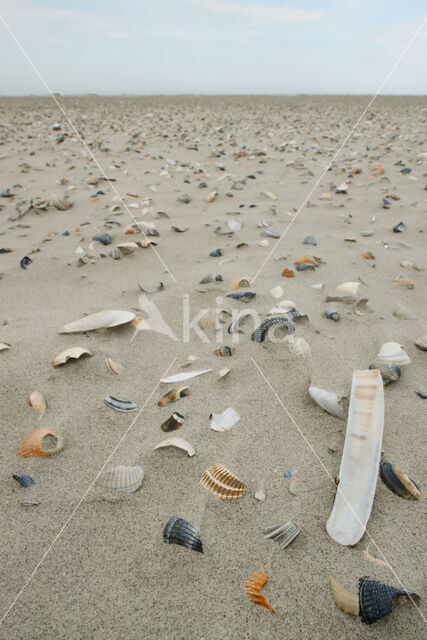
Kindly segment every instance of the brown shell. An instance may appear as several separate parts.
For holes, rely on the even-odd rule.
[[[238,479],[235,475],[230,472],[221,464],[215,464],[204,472],[200,481],[203,486],[211,491],[221,499],[230,500],[242,498],[246,492],[246,485]]]
[[[181,386],[172,390],[162,397],[158,402],[158,406],[165,406],[171,403],[177,401],[179,398],[190,395],[190,387],[186,386]]]
[[[250,575],[245,581],[245,588],[248,598],[253,602],[273,612],[277,616],[278,616],[277,612],[270,606],[266,599],[261,593],[261,589],[267,581],[269,576],[266,574],[261,572],[257,572]]]
[[[213,353],[213,354],[217,356],[231,356],[232,352],[230,347],[226,345],[222,345],[215,349]]]
[[[239,288],[250,287],[250,282],[248,278],[242,277],[235,280],[230,284],[230,288],[237,289]]]
[[[62,446],[57,437],[50,429],[43,427],[35,430],[28,435],[22,443],[18,450],[18,456],[26,458],[34,456],[41,457],[48,457],[61,450]]]
[[[316,264],[315,260],[311,258],[311,257],[307,255],[304,255],[299,258],[295,260],[294,264],[296,265],[305,264]]]
[[[355,616],[359,616],[359,599],[356,594],[352,594],[346,591],[334,578],[330,577],[330,581],[333,595],[334,602],[337,607],[347,614]]]
[[[284,277],[288,278],[292,278],[295,277],[295,273],[287,268],[285,268],[282,273],[281,275]]]

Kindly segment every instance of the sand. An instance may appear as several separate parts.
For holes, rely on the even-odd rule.
[[[257,295],[248,305],[225,297],[234,278],[255,276],[277,241],[261,247],[260,222],[267,221],[282,234],[366,105],[367,97],[200,97],[152,98],[87,96],[57,98],[126,203],[136,219],[155,224],[157,251],[177,282],[149,247],[114,260],[107,253],[112,246],[144,237],[122,233],[132,221],[106,181],[88,185],[87,181],[102,174],[50,98],[0,99],[0,190],[9,188],[14,197],[0,197],[0,247],[13,250],[0,256],[0,341],[12,346],[0,353],[2,437],[1,458],[1,613],[6,612],[30,576],[35,573],[1,625],[0,637],[10,639],[145,638],[214,640],[296,638],[420,638],[425,624],[417,608],[404,597],[394,604],[393,613],[370,627],[336,609],[330,594],[329,575],[355,593],[361,575],[398,585],[393,572],[364,558],[368,534],[354,547],[343,547],[330,538],[325,529],[335,495],[334,477],[338,473],[347,424],[316,406],[307,393],[310,383],[348,396],[353,370],[369,368],[384,341],[401,343],[412,360],[398,382],[385,387],[384,455],[423,486],[424,401],[415,392],[426,392],[425,353],[415,347],[414,340],[426,334],[426,272],[401,268],[403,259],[427,268],[425,251],[427,159],[423,157],[427,98],[378,98],[250,287]],[[263,317],[275,303],[269,292],[276,285],[310,320],[297,323],[297,334],[310,344],[312,358],[300,358],[290,353],[286,343],[256,344],[250,340],[250,321],[235,345],[225,330],[220,343],[232,346],[232,358],[216,357],[215,329],[207,329],[208,343],[191,331],[189,344],[182,344],[183,306],[189,300],[191,318],[208,306],[254,310]],[[368,530],[403,584],[423,597],[423,502],[410,502],[392,494],[379,478]],[[148,330],[135,334],[132,325],[72,336],[58,333],[63,324],[103,309],[133,310],[139,317],[139,284],[152,286],[162,280],[164,290],[149,295],[178,340]],[[140,491],[115,501],[105,501],[99,487],[88,489],[118,443],[106,468],[139,463],[146,474]],[[203,471],[219,461],[248,485],[245,498],[223,503],[198,483]],[[158,383],[161,377],[179,372],[190,353],[198,357],[190,369],[213,368],[213,372],[189,382],[191,394],[169,407],[157,407],[158,398],[174,386]],[[38,426],[47,426],[65,439],[64,451],[50,458],[18,458],[17,449],[27,434]],[[163,542],[162,530],[171,516],[183,517],[202,529],[204,555]],[[192,443],[197,453],[192,459],[177,449],[152,450],[165,436],[159,426],[175,409],[187,418],[177,434]],[[326,294],[339,284],[361,278],[360,295],[369,299],[370,314],[356,315],[351,305],[324,302]],[[244,590],[244,579],[257,570],[270,575],[263,592],[280,617],[249,602]],[[290,520],[299,525],[301,533],[285,551],[261,535],[266,526]],[[31,210],[18,220],[15,203],[40,196],[51,203],[65,194],[74,202],[69,210]],[[209,414],[234,407],[242,418],[231,430],[220,434],[209,429]],[[53,369],[51,358],[72,345],[87,348],[94,355]],[[108,394],[137,402],[142,411],[133,425],[135,414],[116,413],[102,402]],[[316,271],[297,272],[292,280],[280,275],[305,253],[323,258]],[[25,400],[36,389],[48,402],[46,415],[38,419]],[[19,470],[33,475],[38,485],[25,491],[11,477]],[[243,228],[232,235],[215,234],[231,219],[241,220]],[[290,495],[286,469],[297,469],[298,496]],[[124,372],[116,377],[105,368],[106,356],[124,365]],[[111,233],[113,243],[105,247],[91,239],[99,230]],[[298,425],[297,429],[257,369],[254,359]],[[198,281],[210,272],[221,273],[224,281],[202,286]],[[397,307],[408,307],[416,317],[407,321],[392,316]],[[342,314],[338,323],[321,316],[332,305]],[[392,282],[399,274],[414,281],[413,290]],[[79,267],[77,248],[94,257]],[[37,496],[41,502],[37,507],[23,507],[20,502]],[[315,235],[317,247],[301,244],[307,234]],[[227,365],[233,369],[225,379],[218,379],[218,371]],[[242,190],[231,189],[233,182],[249,176]],[[336,187],[347,181],[348,194],[336,195]],[[391,230],[402,220],[408,227],[403,234]],[[34,261],[25,270],[18,264],[25,255]],[[265,503],[253,499],[258,488],[266,493]],[[189,205],[176,200],[183,192],[192,196]],[[399,196],[385,210],[382,198]],[[384,174],[371,172],[377,162],[384,166]],[[104,220],[116,220],[121,226],[104,227]],[[182,234],[171,230],[172,225],[190,228]],[[211,204],[206,199],[214,188],[219,193]],[[265,190],[276,194],[277,201],[262,195]],[[223,257],[208,256],[220,246]],[[376,260],[360,258],[368,250]],[[143,213],[143,198],[152,199]],[[324,282],[322,291],[309,286]],[[330,191],[331,200],[318,199]]]

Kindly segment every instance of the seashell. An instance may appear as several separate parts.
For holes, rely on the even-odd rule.
[[[250,285],[250,280],[244,277],[242,277],[235,280],[230,284],[230,288],[235,289],[247,287],[251,286]]]
[[[63,447],[56,435],[49,429],[44,427],[33,430],[28,436],[27,436],[18,449],[18,456],[26,458],[34,456],[41,457],[48,457],[60,451]]]
[[[108,251],[108,255],[114,259],[117,260],[121,258],[120,252],[117,247],[113,247]]]
[[[101,475],[97,482],[101,486],[107,489],[119,492],[125,494],[129,494],[134,492],[141,486],[144,476],[143,469],[139,466],[126,466],[120,465]]]
[[[415,312],[405,307],[400,306],[393,310],[393,316],[398,319],[405,320],[410,320],[417,319],[417,316]]]
[[[215,190],[213,190],[209,195],[207,199],[207,202],[210,203],[214,201],[216,196],[218,195],[218,192]]]
[[[292,321],[283,316],[274,316],[269,318],[262,322],[260,326],[252,333],[251,339],[256,342],[260,343],[264,341],[268,331],[272,326],[283,326],[287,328],[289,334],[293,334],[295,331],[295,327]]]
[[[414,281],[413,280],[408,278],[404,278],[400,276],[399,276],[393,280],[394,283],[399,285],[401,286],[405,286],[409,289],[413,289],[415,285]]]
[[[382,560],[371,555],[369,552],[370,543],[369,543],[366,548],[364,552],[364,556],[370,561],[381,566],[383,566],[387,568],[392,569],[391,565],[388,563]]]
[[[261,489],[259,489],[255,492],[254,497],[257,501],[264,502],[266,498],[266,496],[263,490]]]
[[[176,225],[172,225],[171,229],[176,232],[181,233],[182,233],[186,232],[189,228],[188,226],[186,227],[181,227]]]
[[[110,372],[111,373],[118,375],[122,373],[124,369],[124,367],[118,363],[112,360],[111,358],[107,357],[105,361],[107,368]]]
[[[387,342],[382,345],[379,352],[377,357],[383,362],[394,364],[401,366],[410,364],[411,360],[404,350],[402,346],[397,343],[393,342]]]
[[[270,246],[270,242],[266,239],[264,240],[263,240],[259,242],[259,246],[265,247]]]
[[[384,173],[385,170],[383,165],[379,163],[377,163],[372,167],[371,172],[372,173],[380,175]]]
[[[232,500],[242,498],[246,492],[246,485],[242,482],[233,474],[220,464],[215,464],[203,473],[200,481],[203,487],[210,490],[221,499],[228,500]]]
[[[101,232],[96,234],[92,237],[92,240],[97,241],[104,245],[105,246],[111,244],[112,240],[111,236],[109,233],[105,232]],[[93,250],[91,246],[89,248]]]
[[[27,400],[28,405],[32,407],[34,410],[40,417],[44,415],[46,411],[46,404],[45,400],[40,392],[34,390],[29,396]]]
[[[357,595],[350,593],[343,588],[334,578],[330,577],[330,582],[332,590],[333,595],[333,599],[336,606],[345,613],[350,615],[357,616],[359,615],[359,599]]]
[[[152,293],[156,293],[164,289],[164,285],[161,281],[156,285],[147,285],[143,286],[139,284],[139,288],[142,293],[147,293],[151,294]]]
[[[13,474],[13,479],[14,479],[24,488],[28,488],[28,487],[36,485],[36,482],[32,477],[27,474],[23,472],[19,472],[15,474]]]
[[[354,371],[353,376],[346,435],[339,475],[340,480],[336,494],[333,509],[326,526],[328,534],[337,542],[344,545],[355,545],[364,534],[371,510],[375,493],[381,449],[384,421],[384,402],[382,381],[378,370]]]
[[[314,264],[319,264],[319,260],[318,259],[314,259],[307,255],[304,255],[299,258],[295,260],[294,264],[296,265],[309,264],[316,265]]]
[[[400,233],[401,233],[407,230],[407,226],[402,221],[395,226],[393,228],[393,232]]]
[[[243,333],[243,332],[239,330],[240,325],[249,317],[253,314],[247,313],[249,314],[243,313],[242,313],[229,325],[228,329],[228,333],[231,334],[239,333]]]
[[[323,313],[322,315],[326,318],[328,319],[332,319],[334,321],[338,321],[340,318],[339,312],[337,310],[333,309],[326,309]]]
[[[413,270],[422,271],[424,270],[424,268],[417,265],[413,262],[408,260],[403,260],[400,264],[401,267]]]
[[[117,249],[122,253],[125,255],[128,255],[134,252],[135,249],[138,249],[138,244],[134,242],[126,242],[118,245],[117,244]]]
[[[364,623],[371,624],[392,612],[393,599],[397,596],[419,597],[415,592],[411,592],[385,584],[379,581],[371,580],[367,577],[359,578],[359,603],[360,615]]]
[[[260,193],[262,195],[274,201],[275,201],[278,199],[276,195],[269,191],[264,191]]]
[[[332,392],[324,390],[315,386],[309,386],[309,393],[311,397],[319,406],[332,415],[344,420],[347,414],[347,398]]]
[[[58,333],[68,333],[83,332],[105,328],[110,328],[131,322],[135,317],[135,313],[127,311],[113,310],[105,310],[84,317],[78,320],[65,325]]]
[[[192,355],[188,355],[188,360],[180,365],[178,365],[182,368],[185,368],[191,365],[193,362],[197,360],[197,356]]]
[[[360,257],[361,257],[364,259],[371,260],[375,260],[375,257],[373,253],[369,251],[365,251],[367,252],[363,252]]]
[[[287,268],[285,268],[282,273],[281,275],[284,277],[289,278],[294,278],[295,276],[294,272],[291,270]]]
[[[427,351],[427,336],[423,336],[423,337],[416,340],[415,342],[415,346],[419,349],[425,351]]]
[[[201,531],[195,526],[189,522],[181,518],[171,517],[164,529],[163,534],[164,543],[175,544],[189,548],[189,549],[203,553],[203,548],[201,536]]]
[[[320,284],[309,285],[314,289],[319,290],[323,289],[324,285],[324,283],[318,283]]]
[[[219,371],[218,376],[221,378],[223,378],[229,374],[231,370],[231,368],[224,368]]]
[[[419,391],[415,391],[416,395],[422,399],[427,399],[427,394],[424,393]]]
[[[172,390],[162,397],[158,402],[158,406],[166,406],[171,403],[176,401],[180,398],[190,395],[190,388],[187,386],[181,386]]]
[[[346,282],[339,285],[335,288],[335,292],[338,293],[350,296],[356,297],[358,292],[358,289],[360,285],[360,282]]]
[[[266,237],[273,238],[277,239],[280,238],[280,234],[273,229],[269,228],[267,228],[262,231],[260,235]]]
[[[288,312],[296,310],[296,306],[295,303],[289,300],[279,301],[278,305],[283,311]]]
[[[21,505],[23,506],[30,507],[35,507],[41,504],[41,500],[37,498],[33,498],[32,500],[21,501]]]
[[[347,194],[348,184],[345,182],[340,185],[339,185],[335,191],[336,194]]]
[[[190,379],[208,373],[212,371],[212,369],[204,369],[202,370],[189,372],[185,372],[173,375],[166,378],[162,378],[161,381],[163,383],[170,383],[179,382]]]
[[[227,221],[227,224],[231,232],[238,231],[240,230],[242,226],[242,222],[240,220],[232,219]]]
[[[319,200],[331,200],[332,196],[333,195],[329,192],[325,192],[327,193],[324,193],[319,196]]]
[[[258,572],[252,574],[246,579],[245,584],[245,588],[248,598],[253,602],[273,612],[277,616],[278,616],[277,612],[269,605],[265,597],[261,593],[261,589],[267,581],[269,576],[264,573]]]
[[[231,356],[232,352],[230,347],[226,345],[222,345],[215,349],[213,353],[213,354],[217,356]]]
[[[288,336],[287,340],[289,349],[294,355],[305,358],[311,357],[311,350],[309,345],[305,339],[301,337],[297,337],[293,334]]]
[[[164,440],[155,446],[153,450],[170,446],[179,448],[184,450],[188,453],[189,457],[195,456],[195,451],[192,445],[184,439],[177,437],[173,437],[168,439]]]
[[[298,494],[299,493],[295,491],[295,485],[302,481],[301,480],[295,476],[290,479],[289,487],[289,491],[292,495],[297,496]]]
[[[317,242],[314,236],[310,235],[309,235],[305,237],[302,243],[303,244],[317,246]]]
[[[185,419],[182,415],[177,412],[175,412],[161,425],[161,429],[166,432],[173,431],[179,429],[182,425]]]
[[[296,469],[287,469],[289,470],[285,470],[283,474],[283,477],[287,479],[290,479],[296,475],[297,471]]]
[[[270,290],[270,294],[273,298],[278,299],[282,297],[283,295],[283,290],[281,286],[279,285]]]
[[[11,349],[10,348],[10,345],[6,343],[0,342],[0,351],[7,350]]]
[[[240,415],[232,408],[227,408],[225,411],[219,414],[212,413],[210,416],[211,423],[210,426],[212,430],[219,432],[223,432],[233,427],[240,419]]]
[[[273,540],[279,544],[282,549],[284,549],[297,537],[300,532],[299,527],[289,520],[288,522],[281,526],[279,525],[273,525],[266,528],[263,532],[265,538]]]
[[[219,281],[223,281],[223,278],[221,274],[213,273],[211,273],[204,277],[200,280],[199,284],[207,284],[213,282]]]
[[[186,193],[182,194],[177,197],[177,201],[186,204],[190,203],[192,200],[191,196],[188,194],[184,194]]]
[[[73,204],[72,200],[71,202],[67,197],[64,197],[64,198],[53,201],[53,205],[56,209],[64,211],[69,209]]]
[[[214,250],[209,253],[210,256],[215,257],[219,257],[223,255],[223,250],[221,248],[217,248],[219,249]]]
[[[353,311],[357,314],[360,315],[365,315],[366,312],[371,312],[371,310],[368,306],[368,298],[360,298],[355,304]]]
[[[243,292],[235,293],[225,295],[228,298],[232,298],[239,301],[246,302],[247,302],[252,299],[256,296],[256,293],[248,291]]]
[[[398,366],[394,364],[390,363],[386,363],[382,362],[383,363],[377,363],[369,365],[369,369],[378,369],[380,372],[384,385],[385,385],[391,382],[397,381],[401,376],[401,372]]]
[[[315,266],[314,264],[306,263],[305,264],[301,264],[296,266],[296,270],[299,271],[313,270],[314,271],[316,267]]]
[[[137,404],[131,401],[126,401],[115,398],[111,396],[109,396],[104,399],[105,404],[111,408],[117,411],[122,412],[133,412],[138,408]]]
[[[394,465],[388,462],[384,461],[380,464],[380,476],[384,483],[392,492],[401,497],[410,500],[419,500],[421,495],[419,488],[414,481],[409,478],[406,474]]]
[[[66,363],[70,359],[79,359],[82,355],[86,355],[90,357],[93,356],[91,352],[83,348],[78,347],[74,347],[66,350],[62,352],[55,357],[52,362],[53,367],[57,367],[61,365]]]

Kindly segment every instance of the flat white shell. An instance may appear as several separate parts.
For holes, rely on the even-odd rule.
[[[343,398],[337,394],[314,386],[309,386],[309,393],[312,399],[322,408],[329,413],[341,419],[345,419],[345,414],[343,406]]]
[[[228,430],[234,426],[240,419],[240,415],[232,408],[228,408],[220,414],[213,413],[211,416],[211,426],[210,424],[212,430],[222,432]]]
[[[334,540],[343,545],[355,545],[364,534],[371,510],[374,498],[380,460],[384,421],[384,403],[382,378],[378,370],[354,371],[353,378],[346,435],[339,475],[339,481],[332,512],[326,526],[327,532]]]
[[[84,332],[104,328],[108,328],[113,327],[130,322],[135,318],[135,313],[127,311],[113,310],[105,310],[89,315],[66,325],[61,329],[59,333],[67,333]]]
[[[378,354],[378,357],[384,362],[395,364],[399,366],[410,364],[411,360],[404,350],[400,344],[393,342],[387,342],[382,345]]]
[[[126,466],[120,465],[102,475],[98,481],[100,485],[108,489],[122,493],[127,494],[135,492],[141,485],[144,477],[143,469],[139,466]]]
[[[159,443],[153,450],[159,449],[160,448],[167,447],[171,446],[179,448],[187,452],[190,457],[195,456],[195,451],[192,445],[184,439],[177,437],[171,437],[173,438],[166,439]]]
[[[198,371],[178,373],[178,374],[167,377],[161,379],[161,382],[166,383],[171,383],[180,382],[186,380],[208,373],[212,371],[212,369],[204,369]]]

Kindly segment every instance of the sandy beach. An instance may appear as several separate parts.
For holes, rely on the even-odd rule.
[[[427,97],[378,97],[316,187],[316,182],[370,101],[367,97],[324,96],[57,97],[85,145],[50,98],[0,98],[0,251],[0,278],[0,341],[10,347],[0,351],[1,473],[1,613],[9,612],[0,628],[1,639],[97,639],[228,640],[421,638],[425,627],[424,502],[401,499],[379,479],[366,534],[356,546],[345,547],[332,540],[324,528],[332,510],[347,423],[322,410],[307,394],[311,384],[349,397],[353,371],[375,364],[382,343],[399,342],[412,360],[397,381],[385,386],[384,457],[406,472],[423,491],[426,481],[423,460],[425,401],[415,392],[427,393],[426,354],[414,345],[426,333]],[[253,322],[247,321],[235,344],[224,323],[222,336],[211,327],[205,330],[206,342],[193,330],[184,342],[185,314],[192,320],[202,309],[255,310],[261,319],[278,303],[269,292],[277,285],[308,319],[296,322],[296,334],[310,346],[311,358],[292,354],[286,342],[252,342]],[[355,594],[362,575],[414,591],[421,599],[396,598],[392,613],[371,626],[337,609],[331,596],[330,575]],[[176,339],[128,324],[86,333],[59,334],[61,327],[88,314],[110,309],[131,311],[141,318],[139,285],[151,292],[162,281],[163,290],[145,295],[156,306]],[[143,484],[137,492],[107,501],[95,478],[107,460],[106,471],[120,465],[140,465],[144,471]],[[248,486],[241,500],[222,501],[199,484],[203,471],[220,462]],[[20,458],[16,451],[26,436],[38,427],[48,427],[64,440],[64,450],[48,458]],[[201,529],[204,554],[163,542],[163,529],[172,515],[184,518]],[[191,394],[164,408],[157,401],[176,385],[159,382],[164,376],[207,368],[213,371],[188,381]],[[327,294],[348,280],[360,282],[358,298],[367,298],[369,310],[359,316],[353,305],[326,301]],[[249,601],[244,588],[245,579],[256,571],[270,576],[262,592],[279,617]],[[263,536],[264,528],[292,520],[301,532],[286,550]],[[240,413],[240,421],[227,432],[212,431],[209,416],[230,407]],[[228,297],[231,282],[245,276],[256,296],[247,303]],[[54,368],[51,359],[67,348],[79,346],[93,354]],[[171,434],[191,442],[197,454],[191,457],[177,448],[152,449]],[[140,414],[115,412],[103,402],[108,395],[137,403]],[[186,416],[181,430],[165,435],[160,426],[175,410]],[[47,401],[46,414],[39,418],[26,400],[37,389]],[[322,259],[315,269],[296,271],[295,261],[305,254]],[[25,490],[12,478],[19,470],[31,475],[38,484]],[[374,563],[363,554],[370,541],[370,554],[380,557],[371,537],[393,569]],[[148,240],[157,245],[139,246],[109,254],[118,244]],[[104,361],[108,357],[125,367],[120,375],[111,374]],[[296,469],[296,496],[291,493],[284,471]],[[324,310],[333,307],[341,314],[338,323],[322,316]],[[213,355],[219,344],[232,347],[231,358]],[[135,220],[143,224],[146,233],[124,233]],[[222,281],[199,284],[210,272],[222,275]],[[112,242],[105,246],[92,236],[109,233]],[[278,239],[261,234],[267,229],[284,236],[272,254]],[[73,204],[64,211],[54,205],[65,198]],[[302,244],[307,235],[315,236],[316,246]],[[39,506],[22,506],[22,501],[36,498]],[[198,357],[188,368],[181,368],[191,354]],[[253,498],[258,489],[265,493],[265,502]],[[217,375],[224,366],[232,369],[223,379]],[[285,268],[294,271],[293,279],[281,276]],[[394,281],[400,277],[413,282],[406,286]],[[33,261],[22,269],[24,255]],[[208,255],[221,247],[222,256]],[[403,232],[392,231],[402,221]]]

